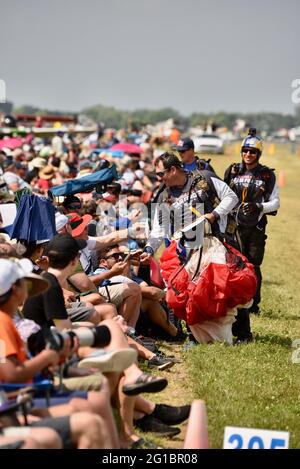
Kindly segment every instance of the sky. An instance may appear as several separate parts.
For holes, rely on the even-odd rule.
[[[185,116],[195,112],[268,112],[294,113],[292,81],[300,77],[300,4],[298,0],[167,0],[0,0],[0,79],[5,80],[7,97],[17,106],[27,104],[54,110],[78,111],[86,107],[98,104],[129,110],[145,108],[154,109],[171,106]]]

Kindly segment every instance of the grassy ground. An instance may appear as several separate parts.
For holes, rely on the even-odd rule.
[[[222,448],[224,426],[239,426],[290,431],[290,448],[300,448],[300,364],[292,363],[292,341],[300,338],[300,209],[299,195],[300,150],[292,154],[290,147],[270,146],[265,149],[261,162],[276,169],[277,178],[285,184],[280,193],[281,199],[281,208],[276,217],[270,217],[267,229],[268,238],[263,266],[262,311],[260,316],[250,316],[255,340],[252,344],[236,346],[227,346],[223,344],[199,345],[182,354],[182,346],[176,346],[176,355],[181,357],[182,363],[177,365],[167,374],[169,385],[164,392],[155,396],[156,402],[167,402],[171,404],[182,404],[197,399],[204,399],[207,407],[210,443],[212,448]],[[239,161],[238,146],[227,150],[226,155],[212,157],[212,163],[217,173],[222,176],[226,167],[232,162]],[[185,425],[179,438],[172,441],[156,440],[165,448],[181,448],[183,444]]]

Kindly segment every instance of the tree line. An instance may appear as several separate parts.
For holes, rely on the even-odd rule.
[[[77,114],[82,114],[92,119],[98,123],[103,123],[106,127],[113,128],[125,128],[138,129],[141,125],[150,124],[154,125],[165,120],[172,118],[179,129],[186,130],[188,127],[200,125],[204,126],[213,121],[217,126],[232,129],[237,119],[242,119],[250,126],[254,126],[260,130],[260,132],[264,131],[269,134],[280,128],[292,128],[300,125],[300,107],[295,108],[295,115],[270,112],[250,113],[231,113],[227,112],[207,113],[203,113],[199,112],[186,116],[181,115],[178,111],[172,108],[164,108],[155,110],[145,109],[140,109],[132,111],[116,109],[115,107],[104,106],[100,104],[82,110]],[[66,115],[74,115],[74,113],[49,110],[26,105],[13,110],[16,113],[33,114]]]

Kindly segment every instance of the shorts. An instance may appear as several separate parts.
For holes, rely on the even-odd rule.
[[[120,284],[112,285],[108,285],[101,287],[98,288],[98,290],[101,296],[102,296],[108,301],[113,304],[118,308],[120,307],[123,301],[123,298],[124,286],[121,282]]]
[[[69,391],[76,391],[88,393],[86,392],[91,391],[100,391],[103,379],[103,375],[100,373],[94,373],[88,376],[68,378],[63,379],[63,384],[65,389]]]
[[[22,437],[26,437],[30,436],[30,427],[36,428],[37,427],[41,427],[50,428],[56,431],[62,440],[64,449],[72,449],[72,443],[70,423],[70,416],[64,416],[62,417],[51,418],[46,418],[36,421],[32,422],[29,426],[8,427],[3,429],[4,436],[14,437],[21,438],[17,442],[7,445],[4,447],[15,449],[20,448],[23,444]],[[10,445],[16,445],[13,447]]]
[[[62,440],[64,449],[72,449],[73,445],[72,442],[70,422],[70,416],[62,416],[64,417],[47,418],[36,421],[30,424],[30,427],[36,428],[37,427],[43,427],[50,428],[56,431]]]
[[[66,309],[69,317],[72,322],[83,321],[89,321],[89,319],[91,315],[94,311],[94,309],[86,306],[85,302],[80,301],[76,302],[70,302],[70,307]]]

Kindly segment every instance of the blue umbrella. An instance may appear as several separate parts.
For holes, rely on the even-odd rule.
[[[22,196],[19,204],[16,217],[12,226],[10,235],[11,239],[25,240],[28,242],[46,240],[50,239],[56,235],[55,222],[55,208],[49,200],[43,197],[39,197],[35,195],[30,195],[26,194]]]
[[[97,185],[104,184],[108,184],[115,180],[118,176],[115,165],[112,165],[111,167],[103,169],[80,178],[76,179],[69,180],[63,184],[58,186],[52,187],[48,192],[49,197],[51,198],[59,196],[63,196],[70,195],[82,192],[92,191]]]

